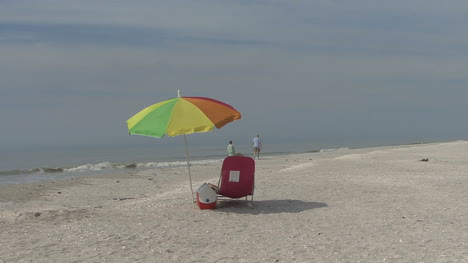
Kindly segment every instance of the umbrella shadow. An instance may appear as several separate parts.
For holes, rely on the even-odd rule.
[[[249,206],[250,201],[240,200],[223,200],[217,203],[217,210],[220,212],[234,213],[245,214],[263,214],[286,213],[298,213],[304,211],[313,209],[326,207],[329,206],[325,203],[319,202],[308,202],[300,200],[293,200],[288,199],[284,200],[269,200],[253,201],[253,207]]]

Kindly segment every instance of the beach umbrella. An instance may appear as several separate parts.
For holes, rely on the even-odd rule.
[[[225,103],[211,98],[201,97],[181,97],[178,90],[178,97],[166,100],[152,105],[142,110],[127,120],[129,135],[133,134],[160,138],[166,135],[173,136],[184,135],[184,139],[187,162],[189,180],[193,200],[193,192],[191,175],[190,170],[190,158],[188,148],[186,134],[208,132],[216,128],[220,128],[231,122],[241,118],[241,113],[237,111],[234,107]]]

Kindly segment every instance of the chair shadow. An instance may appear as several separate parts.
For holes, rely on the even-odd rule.
[[[308,202],[300,200],[267,200],[253,201],[253,208],[248,205],[252,202],[244,200],[236,200],[218,200],[217,207],[217,211],[222,212],[232,213],[247,214],[263,214],[286,213],[296,213],[317,208],[327,207],[328,205],[326,203],[316,202]]]

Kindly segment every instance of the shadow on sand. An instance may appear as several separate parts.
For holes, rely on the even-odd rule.
[[[249,206],[250,201],[240,200],[223,200],[218,202],[217,207],[217,211],[222,212],[245,214],[261,214],[284,213],[296,213],[317,208],[327,207],[328,205],[326,203],[316,202],[307,202],[300,200],[266,200],[256,201],[254,200],[253,204],[253,208]]]

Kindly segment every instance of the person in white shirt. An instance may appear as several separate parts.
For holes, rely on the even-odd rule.
[[[227,152],[228,156],[232,156],[236,155],[235,148],[232,143],[232,141],[229,141],[229,143],[227,147]]]
[[[257,136],[253,138],[253,150],[254,160],[256,156],[258,160],[259,158],[260,160],[260,152],[262,145],[262,143],[259,137],[261,136],[259,135],[257,135]]]

